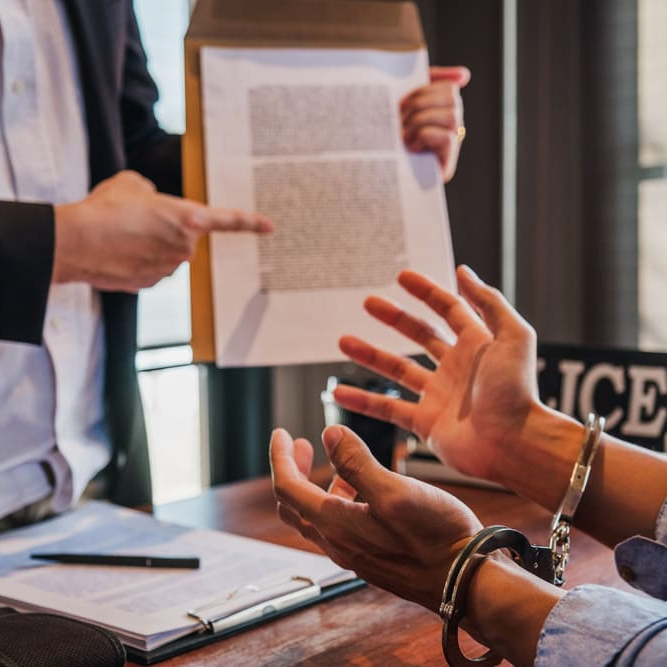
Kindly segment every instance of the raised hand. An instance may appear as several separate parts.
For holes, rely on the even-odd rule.
[[[471,77],[470,71],[465,67],[434,67],[430,69],[431,83],[414,91],[401,100],[400,108],[403,125],[403,139],[407,148],[415,152],[432,151],[437,157],[442,168],[443,182],[450,182],[456,170],[464,128],[463,107],[460,90],[467,85]]]
[[[451,495],[430,485],[389,471],[377,462],[363,442],[345,426],[330,426],[323,432],[323,442],[337,475],[329,490],[325,491],[308,480],[313,457],[311,444],[303,439],[293,440],[285,430],[278,429],[273,432],[270,449],[273,484],[281,519],[317,545],[338,564],[354,571],[365,580],[434,611],[438,608],[446,575],[456,554],[482,526],[470,509]]]
[[[372,316],[422,346],[437,365],[432,371],[410,359],[386,352],[350,335],[340,339],[340,349],[354,361],[402,385],[419,396],[418,402],[393,399],[349,386],[338,386],[334,395],[337,402],[345,408],[394,423],[417,434],[441,458],[467,474],[494,479],[498,478],[496,469],[520,440],[519,436],[531,409],[539,404],[536,374],[536,338],[534,330],[509,304],[499,291],[486,285],[468,267],[459,267],[456,273],[461,297],[444,290],[426,277],[413,271],[403,271],[397,280],[406,291],[433,309],[449,326],[457,338],[453,343],[434,327],[383,298],[372,296],[366,300],[365,307]]]
[[[210,231],[244,231],[264,233],[273,230],[273,223],[262,214],[210,207],[195,201],[158,193],[152,183],[135,172],[124,171],[100,183],[80,202],[55,207],[56,239],[53,282],[87,282],[99,289],[135,292],[141,288],[150,286],[171,273],[184,261],[190,259],[199,238]]]

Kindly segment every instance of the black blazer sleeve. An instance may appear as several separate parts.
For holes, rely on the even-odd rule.
[[[0,340],[5,340],[36,344],[41,344],[44,317],[53,267],[54,237],[54,215],[52,205],[0,201]]]

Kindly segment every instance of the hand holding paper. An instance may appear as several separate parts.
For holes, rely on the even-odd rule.
[[[416,152],[431,151],[437,156],[442,168],[443,180],[447,184],[452,178],[456,170],[463,134],[465,130],[462,101],[460,91],[469,83],[471,75],[467,67],[430,67],[431,84],[418,88],[401,100],[401,115],[403,123],[403,139],[408,149]]]

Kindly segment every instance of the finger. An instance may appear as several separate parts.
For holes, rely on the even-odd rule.
[[[440,155],[445,152],[450,153],[455,148],[457,155],[460,142],[455,127],[442,127],[435,125],[423,125],[423,126],[412,128],[404,133],[403,138],[405,146],[410,150],[414,152],[420,152],[428,150]]]
[[[414,90],[401,99],[399,108],[404,121],[410,114],[430,108],[437,108],[441,111],[447,108],[453,109],[457,115],[458,120],[462,122],[463,114],[463,103],[460,91],[460,86],[449,79],[434,80],[430,83]]]
[[[423,138],[426,148],[437,154],[442,170],[443,180],[446,184],[452,179],[456,171],[458,163],[458,159],[461,147],[461,141],[457,133],[443,130],[440,130]]]
[[[364,301],[364,306],[368,313],[378,320],[420,345],[435,359],[439,359],[449,346],[444,333],[438,330],[427,322],[411,315],[400,307],[388,300],[381,297],[371,296]]]
[[[407,149],[412,152],[421,152],[430,151],[436,154],[442,166],[449,161],[450,157],[458,157],[461,143],[455,129],[451,129],[443,128],[431,125],[420,127],[420,128],[408,135],[404,135],[404,143]]]
[[[520,315],[509,303],[499,290],[486,284],[468,266],[460,266],[457,270],[457,277],[459,288],[464,296],[480,314],[495,339],[505,335],[512,337],[534,337],[534,331],[531,325],[525,320]]]
[[[277,500],[288,505],[302,516],[308,520],[317,515],[326,496],[326,492],[307,480],[299,469],[295,456],[294,442],[290,435],[283,429],[275,429],[271,437],[270,450],[270,461],[274,492]]]
[[[413,108],[410,113],[405,115],[402,123],[405,131],[414,134],[421,128],[433,126],[455,131],[457,127],[463,124],[463,113],[461,108],[451,104],[447,105],[443,104],[430,103],[432,104],[424,104],[422,108]]]
[[[333,392],[336,402],[345,409],[378,419],[392,423],[408,431],[417,432],[417,436],[423,434],[418,433],[414,423],[417,407],[416,403],[400,399],[393,399],[381,394],[367,391],[348,385],[339,385]]]
[[[424,127],[413,137],[405,137],[404,142],[408,151],[416,153],[431,152],[437,157],[441,167],[443,180],[447,184],[453,177],[457,167],[461,144],[456,131],[433,127]]]
[[[463,125],[463,109],[453,104],[446,105],[433,103],[420,105],[424,108],[417,108],[418,100],[415,105],[408,106],[402,112],[402,131],[404,142],[412,140],[419,132],[432,127],[456,132],[457,128]]]
[[[314,451],[309,441],[303,438],[299,438],[294,441],[294,457],[298,470],[306,478],[311,474],[314,455]]]
[[[341,351],[357,363],[382,375],[387,378],[397,382],[416,393],[420,393],[430,376],[430,372],[413,360],[381,350],[353,336],[342,336],[338,343]],[[391,397],[392,401],[397,400]]]
[[[200,234],[214,231],[268,233],[274,231],[274,224],[271,219],[260,213],[240,210],[209,207],[200,203],[167,195],[162,195],[181,207],[184,224],[189,228]]]
[[[274,225],[272,221],[266,216],[259,213],[254,213],[232,209],[210,209],[210,215],[205,224],[206,231],[227,232],[254,232],[258,234],[266,234],[273,231]]]
[[[434,125],[454,129],[463,123],[463,109],[459,98],[446,95],[432,90],[430,93],[417,96],[411,99],[401,110],[403,127],[407,129],[428,125]]]
[[[339,476],[360,494],[369,505],[373,504],[375,500],[393,492],[393,487],[392,483],[394,475],[385,468],[375,459],[366,445],[354,432],[343,426],[335,425],[326,428],[323,432],[322,439],[330,460]]]
[[[268,233],[274,231],[274,224],[271,219],[261,213],[244,211],[232,209],[212,209],[212,216],[209,229],[212,231],[243,231],[259,233]]]
[[[415,136],[405,140],[405,145],[408,150],[415,153],[419,153],[429,151],[435,154],[443,170],[452,175],[455,168],[460,150],[460,143],[456,131],[429,126],[420,129]]]
[[[448,83],[440,83],[436,84],[430,84],[423,88],[414,91],[404,98],[400,107],[403,119],[405,119],[411,114],[413,114],[431,109],[436,109],[441,113],[447,110],[457,111],[459,108],[462,113],[463,109],[462,99],[458,92],[458,88]]]
[[[398,276],[398,283],[409,293],[427,305],[435,312],[444,319],[458,337],[464,329],[471,327],[486,331],[485,325],[467,302],[457,295],[442,288],[424,275],[414,271],[404,270]]]
[[[358,495],[357,491],[351,485],[336,474],[335,474],[333,479],[329,486],[328,490],[329,494],[338,496],[338,497],[352,501],[356,499]]]
[[[353,501],[357,493],[341,478],[335,486],[335,493],[328,493],[317,487],[299,475],[294,456],[298,441],[293,441],[287,432],[282,429],[276,429],[272,437],[271,446],[271,457],[272,473],[279,517],[288,525],[296,529],[302,536],[316,544],[326,553],[330,553],[331,549],[330,539],[347,545],[354,536],[355,532],[349,533],[350,526],[369,521],[365,507]],[[283,470],[283,464],[287,464],[288,471]],[[301,442],[310,446],[304,438]],[[361,529],[362,535],[367,529]]]
[[[296,449],[294,440],[286,430],[281,428],[277,428],[272,431],[269,450],[269,455],[272,472],[284,479],[289,479],[293,477],[300,478],[304,476],[299,468],[296,457]]]
[[[471,79],[471,73],[470,69],[464,66],[430,66],[430,75],[431,81],[449,80],[454,82],[461,88],[467,86]]]

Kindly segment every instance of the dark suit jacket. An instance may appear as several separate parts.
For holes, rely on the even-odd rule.
[[[158,92],[147,70],[146,62],[130,0],[63,0],[77,52],[87,120],[91,187],[125,168],[135,169],[155,182],[159,190],[177,194],[181,192],[180,137],[166,134],[158,126],[152,110]],[[124,293],[102,293],[107,351],[105,395],[109,430],[115,454],[109,468],[112,500],[126,504],[148,503],[151,497],[147,443],[135,366],[137,296]],[[0,201],[0,339],[40,344],[53,262],[54,242],[53,206],[49,205]]]

